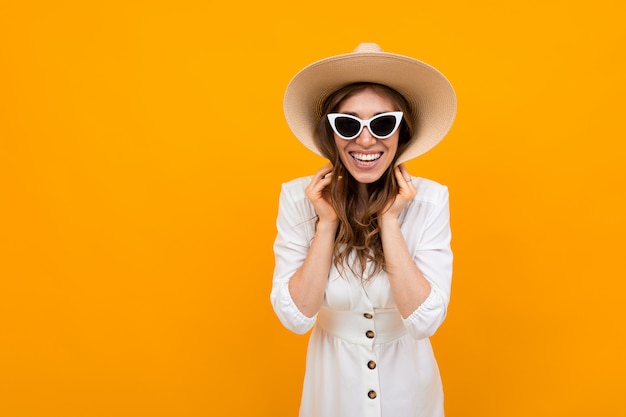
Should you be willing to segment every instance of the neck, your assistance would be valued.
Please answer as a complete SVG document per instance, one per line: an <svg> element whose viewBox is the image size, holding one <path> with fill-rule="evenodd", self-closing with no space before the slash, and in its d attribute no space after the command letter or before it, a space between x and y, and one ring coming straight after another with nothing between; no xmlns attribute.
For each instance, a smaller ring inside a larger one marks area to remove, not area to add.
<svg viewBox="0 0 626 417"><path fill-rule="evenodd" d="M363 183L358 183L357 189L358 191L358 193L361 198L362 199L367 200L368 194L367 188L367 184Z"/></svg>

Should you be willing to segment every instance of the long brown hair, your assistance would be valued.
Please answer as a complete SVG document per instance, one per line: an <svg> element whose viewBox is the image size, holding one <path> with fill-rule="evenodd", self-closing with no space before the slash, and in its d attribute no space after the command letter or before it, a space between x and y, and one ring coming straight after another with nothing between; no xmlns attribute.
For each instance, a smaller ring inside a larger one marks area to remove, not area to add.
<svg viewBox="0 0 626 417"><path fill-rule="evenodd" d="M406 99L398 92L384 85L371 83L354 83L337 90L325 100L322 110L322 116L317 126L315 139L317 147L333 165L332 179L329 188L330 202L338 216L339 224L334 243L334 263L341 271L347 267L365 282L385 268L385 262L378 220L379 215L389 201L394 199L399 190L393 171L395 162L408 145L414 128L411 124L410 109ZM356 93L367 89L371 89L391 99L398 108L405 116L400 127L397 151L392 163L378 180L367 185L367 197L361 197L358 191L358 183L345 168L339 156L332 131L326 116L338 109L342 101ZM353 251L356 257L349 261L349 256ZM373 266L368 268L368 262ZM358 208L365 208L361 212Z"/></svg>

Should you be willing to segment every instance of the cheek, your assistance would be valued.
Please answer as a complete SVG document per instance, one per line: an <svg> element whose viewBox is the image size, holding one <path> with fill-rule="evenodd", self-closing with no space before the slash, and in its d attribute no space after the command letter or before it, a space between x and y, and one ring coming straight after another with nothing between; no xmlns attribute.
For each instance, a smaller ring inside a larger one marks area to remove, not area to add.
<svg viewBox="0 0 626 417"><path fill-rule="evenodd" d="M398 145L400 142L400 135L401 134L397 133L393 136L393 144L391 145L393 148L394 154L398 149Z"/></svg>
<svg viewBox="0 0 626 417"><path fill-rule="evenodd" d="M397 151L398 148L399 138L396 134L394 136L387 139L387 142L385 142L389 152L393 155L395 155Z"/></svg>
<svg viewBox="0 0 626 417"><path fill-rule="evenodd" d="M348 143L349 142L344 140L340 138L338 138L335 134L334 138L335 144L337 151L340 155L342 155L344 150Z"/></svg>
<svg viewBox="0 0 626 417"><path fill-rule="evenodd" d="M347 142L336 135L332 135L335 141L335 151L336 151L340 161L345 165L346 165L345 157L344 152L345 147L348 145Z"/></svg>
<svg viewBox="0 0 626 417"><path fill-rule="evenodd" d="M349 157L347 153L346 152L346 148L350 142L337 137L335 137L335 142L338 158L342 163L344 167L348 166L349 161Z"/></svg>

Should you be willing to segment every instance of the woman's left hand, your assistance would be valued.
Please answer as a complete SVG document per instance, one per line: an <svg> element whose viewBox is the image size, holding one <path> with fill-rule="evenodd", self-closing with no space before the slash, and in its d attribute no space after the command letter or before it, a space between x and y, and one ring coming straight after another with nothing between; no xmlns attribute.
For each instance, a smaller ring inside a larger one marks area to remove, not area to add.
<svg viewBox="0 0 626 417"><path fill-rule="evenodd" d="M417 190L413 183L412 178L403 163L394 168L394 173L399 187L399 191L395 198L387 204L380 217L392 217L396 219L398 218L403 208L415 197Z"/></svg>

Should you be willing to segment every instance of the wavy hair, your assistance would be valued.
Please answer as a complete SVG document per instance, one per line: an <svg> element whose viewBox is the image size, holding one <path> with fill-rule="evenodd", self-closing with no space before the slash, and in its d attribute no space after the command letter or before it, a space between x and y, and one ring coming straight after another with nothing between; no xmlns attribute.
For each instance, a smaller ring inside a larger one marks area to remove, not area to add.
<svg viewBox="0 0 626 417"><path fill-rule="evenodd" d="M410 108L405 98L398 92L384 85L372 83L354 83L337 90L326 99L322 108L322 116L316 128L315 143L322 153L333 165L332 179L329 188L330 202L338 216L339 224L334 243L334 264L341 272L347 267L364 282L368 281L385 267L385 259L383 251L378 218L384 208L397 195L399 188L393 170L396 161L409 144L414 128L411 123ZM358 190L359 184L345 168L338 154L332 130L326 116L338 109L343 101L354 94L367 89L370 89L389 98L405 115L400 126L397 151L392 163L378 180L367 185L367 197L360 196ZM354 258L350 259L351 253L354 253ZM361 212L358 208L365 208Z"/></svg>

